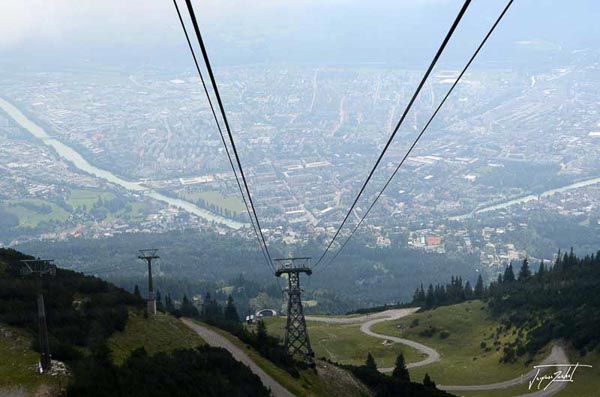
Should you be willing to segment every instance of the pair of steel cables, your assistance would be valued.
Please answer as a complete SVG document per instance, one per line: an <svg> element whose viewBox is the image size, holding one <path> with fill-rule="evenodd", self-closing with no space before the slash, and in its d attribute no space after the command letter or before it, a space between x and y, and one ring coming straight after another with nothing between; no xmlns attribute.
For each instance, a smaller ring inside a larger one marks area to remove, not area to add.
<svg viewBox="0 0 600 397"><path fill-rule="evenodd" d="M275 273L275 266L264 236L248 184L231 129L210 61L199 27L191 0L185 0L191 22L193 26L196 38L198 42L204 62L218 106L229 140L235 159L235 165L230 152L222 128L200 67L183 18L178 5L177 0L173 0L174 5L191 54L210 108L234 175L254 232L258 240L262 253L267 264L273 273Z"/></svg>
<svg viewBox="0 0 600 397"><path fill-rule="evenodd" d="M191 1L185 0L189 14L210 80L235 158L237 170L233 161L198 62L183 19L176 0L173 0L175 7L206 96L228 157L253 228L266 261L271 270L275 272L274 264L263 234L252 198L222 101ZM408 114L458 26L472 1L466 0L454 20L442 43L436 53L390 136L340 225L324 251L315 264L314 269L323 262L355 208ZM331 264L345 247L378 201L436 116L505 15L512 4L514 0L510 0L491 27L427 122L414 140L402 159L366 211L347 237L327 263ZM242 182L238 175L238 169Z"/></svg>

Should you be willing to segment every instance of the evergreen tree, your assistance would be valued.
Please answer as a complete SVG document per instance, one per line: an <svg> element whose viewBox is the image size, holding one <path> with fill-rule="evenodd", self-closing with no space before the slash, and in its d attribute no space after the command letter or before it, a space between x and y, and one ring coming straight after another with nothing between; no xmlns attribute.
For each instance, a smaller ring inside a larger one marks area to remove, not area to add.
<svg viewBox="0 0 600 397"><path fill-rule="evenodd" d="M414 293L413 296L412 302L415 303L419 302L418 301L418 299L419 289L417 288Z"/></svg>
<svg viewBox="0 0 600 397"><path fill-rule="evenodd" d="M175 311L175 307L170 294L167 294L165 298L165 308L167 312L172 313Z"/></svg>
<svg viewBox="0 0 600 397"><path fill-rule="evenodd" d="M465 285L464 292L464 296L465 300L469 300L473 299L474 294L473 290L469 281L467 281Z"/></svg>
<svg viewBox="0 0 600 397"><path fill-rule="evenodd" d="M164 306L161 293L160 294L160 290L157 290L156 295L156 300L157 310L160 311L164 311Z"/></svg>
<svg viewBox="0 0 600 397"><path fill-rule="evenodd" d="M410 382L410 377L405 361L404 357L401 352L397 357L392 375L393 378L403 382Z"/></svg>
<svg viewBox="0 0 600 397"><path fill-rule="evenodd" d="M531 276L531 270L529 269L528 260L529 259L525 258L522 263L522 265L520 269L518 277L519 281L528 280Z"/></svg>
<svg viewBox="0 0 600 397"><path fill-rule="evenodd" d="M141 299L141 294L138 286L137 283L134 287L134 296L140 299Z"/></svg>
<svg viewBox="0 0 600 397"><path fill-rule="evenodd" d="M425 302L425 306L426 308L430 308L434 306L435 304L434 289L432 284L430 284L427 291Z"/></svg>
<svg viewBox="0 0 600 397"><path fill-rule="evenodd" d="M479 274L478 277L474 291L474 296L479 299L481 299L484 295L484 287L483 280L481 274Z"/></svg>
<svg viewBox="0 0 600 397"><path fill-rule="evenodd" d="M185 317L197 317L199 314L197 309L191 302L188 298L187 295L184 295L181 306L180 311L181 311L181 315Z"/></svg>
<svg viewBox="0 0 600 397"><path fill-rule="evenodd" d="M430 377L428 374L429 373L426 373L423 380L423 385L427 388L436 388L436 384L435 383Z"/></svg>
<svg viewBox="0 0 600 397"><path fill-rule="evenodd" d="M570 251L568 258L568 267L570 267L576 265L577 261L577 260L574 253L573 246L572 248L571 246Z"/></svg>
<svg viewBox="0 0 600 397"><path fill-rule="evenodd" d="M413 304L418 304L419 302L419 289L418 287L415 291L415 292L413 296L413 301L412 299Z"/></svg>
<svg viewBox="0 0 600 397"><path fill-rule="evenodd" d="M419 293L419 301L421 302L425 302L426 298L426 295L423 286L423 285L421 282Z"/></svg>
<svg viewBox="0 0 600 397"><path fill-rule="evenodd" d="M267 329L265 324L263 320L258 320L257 323L257 328L256 332L257 338L257 342L259 346L263 346L266 342L268 337Z"/></svg>
<svg viewBox="0 0 600 397"><path fill-rule="evenodd" d="M373 357L369 351L364 366L371 370L377 371L377 366L375 361Z"/></svg>
<svg viewBox="0 0 600 397"><path fill-rule="evenodd" d="M226 321L237 322L235 323L239 322L239 317L238 312L231 295L229 295L227 301L224 311L224 316Z"/></svg>
<svg viewBox="0 0 600 397"><path fill-rule="evenodd" d="M542 279L544 276L546 271L545 268L544 262L545 261L541 260L540 265L538 269L537 275L539 279Z"/></svg>
<svg viewBox="0 0 600 397"><path fill-rule="evenodd" d="M510 283L515 281L515 275L513 269L512 262L507 268L505 271L503 279L504 279L503 283Z"/></svg>

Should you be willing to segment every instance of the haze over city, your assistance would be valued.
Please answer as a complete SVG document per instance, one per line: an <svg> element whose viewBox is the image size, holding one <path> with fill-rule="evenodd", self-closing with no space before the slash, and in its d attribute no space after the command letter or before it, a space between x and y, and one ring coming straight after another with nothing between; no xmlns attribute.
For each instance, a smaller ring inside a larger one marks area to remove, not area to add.
<svg viewBox="0 0 600 397"><path fill-rule="evenodd" d="M443 372L444 332L448 321L464 310L485 313L485 318L468 318L489 328L473 331L474 360L490 360L489 369L517 376L497 362L527 366L546 352L555 360L594 351L594 332L570 338L564 328L552 331L534 324L551 318L562 324L567 309L548 315L517 316L519 298L530 302L534 313L544 312L533 297L535 273L551 282L566 278L561 270L595 263L600 240L600 88L599 3L592 1L553 2L525 0L511 2L431 0L215 1L108 1L30 0L0 4L0 248L6 250L7 274L18 274L12 248L36 258L54 258L61 268L104 279L150 303L145 317L160 312L194 335L208 335L174 317L194 318L232 333L259 332L249 315L290 316L292 279L276 258L302 259L302 302L308 315L373 314L420 344L415 351L405 350L421 381L429 364L442 386L479 383ZM327 344L318 344L317 353L338 364L357 365L363 361ZM363 343L375 323L332 317L326 328L349 322L362 332L353 343ZM281 337L288 354L290 324L266 322L267 331ZM594 287L578 285L588 270L581 270L564 293L586 296ZM137 249L160 249L156 264L140 265ZM375 369L404 366L377 350ZM374 395L383 396L384 383L372 385L352 371ZM388 328L380 339L399 348ZM429 322L426 312L441 307L443 313ZM266 355L289 373L291 363ZM549 339L550 334L567 339L566 346ZM308 324L327 334L316 317ZM143 312L122 309L140 321ZM481 384L504 380L490 374ZM558 388L547 395L572 396ZM439 339L429 351L427 338Z"/></svg>

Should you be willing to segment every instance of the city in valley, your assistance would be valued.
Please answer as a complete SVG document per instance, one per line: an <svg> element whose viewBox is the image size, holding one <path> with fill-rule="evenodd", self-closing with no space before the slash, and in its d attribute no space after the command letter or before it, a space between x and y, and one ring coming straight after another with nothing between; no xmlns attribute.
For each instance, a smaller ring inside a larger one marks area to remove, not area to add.
<svg viewBox="0 0 600 397"><path fill-rule="evenodd" d="M114 71L48 72L8 72L1 75L0 148L0 206L3 228L0 240L6 246L33 240L59 240L82 237L98 239L124 233L146 232L153 233L192 228L207 228L254 238L241 197L198 78L190 73L144 72L135 73ZM493 271L511 261L529 257L551 259L557 242L543 232L557 223L566 223L581 236L600 229L600 126L597 119L598 61L595 52L581 51L563 66L525 71L497 68L477 68L467 74L367 218L363 229L380 247L396 244L428 252L477 255L482 266ZM219 76L228 114L268 244L302 245L313 239L323 245L330 239L402 112L421 72L382 67L320 67L281 65L221 68ZM456 77L458 70L438 70L427 84L350 219L350 225L358 221L404 155L409 146Z"/></svg>
<svg viewBox="0 0 600 397"><path fill-rule="evenodd" d="M240 0L104 1L24 0L0 2L0 397L599 397L600 381L600 82L599 1L343 0Z"/></svg>

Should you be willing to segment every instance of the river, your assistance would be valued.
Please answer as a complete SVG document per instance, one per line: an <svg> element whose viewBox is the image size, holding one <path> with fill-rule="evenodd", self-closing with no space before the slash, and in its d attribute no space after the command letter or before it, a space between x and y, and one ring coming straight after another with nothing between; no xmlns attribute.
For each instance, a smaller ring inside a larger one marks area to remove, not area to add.
<svg viewBox="0 0 600 397"><path fill-rule="evenodd" d="M0 97L0 107L19 125L46 145L53 148L59 156L73 164L76 168L109 182L120 186L130 191L139 193L156 200L178 208L209 221L218 223L234 229L240 229L249 225L230 219L201 208L190 202L180 199L169 197L145 186L139 182L132 182L121 178L106 170L98 168L92 165L77 151L58 140L49 136L47 132L28 118L16 107Z"/></svg>
<svg viewBox="0 0 600 397"><path fill-rule="evenodd" d="M548 197L557 193L560 193L600 183L600 177L596 177L553 189L545 191L537 195L532 194L503 202L479 208L469 213L457 216L449 217L448 219L453 221L462 220L472 217L477 214L506 208L514 205L521 204L536 200L539 198Z"/></svg>

